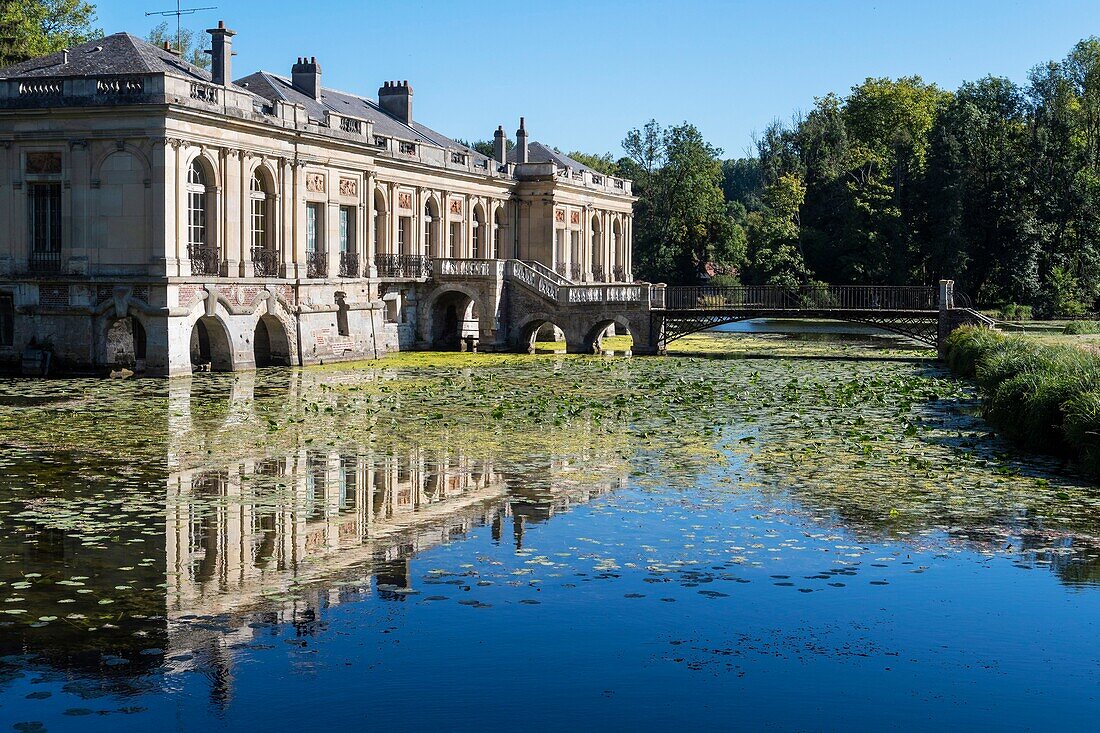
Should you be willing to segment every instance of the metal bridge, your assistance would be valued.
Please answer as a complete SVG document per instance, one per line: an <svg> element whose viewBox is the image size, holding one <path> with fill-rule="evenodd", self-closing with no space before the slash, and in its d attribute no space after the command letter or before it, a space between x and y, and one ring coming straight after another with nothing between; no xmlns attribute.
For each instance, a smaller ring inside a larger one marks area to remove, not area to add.
<svg viewBox="0 0 1100 733"><path fill-rule="evenodd" d="M949 330L965 323L992 326L994 322L974 310L965 294L954 292L952 281L942 281L939 286L807 286L791 289L774 286L677 286L654 290L652 306L654 319L661 319L658 344L661 349L670 342L689 334L727 323L760 318L791 319L828 319L864 324L902 335L936 347L944 335L941 328L946 325ZM949 323L941 323L946 316Z"/></svg>

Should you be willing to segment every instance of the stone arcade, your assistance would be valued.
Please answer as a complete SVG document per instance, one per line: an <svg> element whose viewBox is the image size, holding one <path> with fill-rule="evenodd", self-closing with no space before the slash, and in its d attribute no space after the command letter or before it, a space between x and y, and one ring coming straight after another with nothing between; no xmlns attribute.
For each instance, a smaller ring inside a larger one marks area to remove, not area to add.
<svg viewBox="0 0 1100 733"><path fill-rule="evenodd" d="M171 52L122 32L0 71L0 363L15 365L29 346L47 348L62 367L91 370L125 366L163 375L187 373L197 366L225 370L373 357L401 349L455 346L464 335L478 338L483 349L515 348L552 320L519 297L510 302L503 284L511 277L533 293L566 287L560 302L599 306L614 292L625 302L648 305L650 286L631 283L632 182L604 175L529 139L522 119L511 151L499 127L490 159L418 123L412 115L413 89L406 81L383 83L377 101L323 87L321 66L314 57L299 57L287 77L263 71L231 80L233 32L220 23L211 30L211 73L190 65ZM620 308L599 322L557 323L573 350L587 349L610 323L631 327Z"/></svg>

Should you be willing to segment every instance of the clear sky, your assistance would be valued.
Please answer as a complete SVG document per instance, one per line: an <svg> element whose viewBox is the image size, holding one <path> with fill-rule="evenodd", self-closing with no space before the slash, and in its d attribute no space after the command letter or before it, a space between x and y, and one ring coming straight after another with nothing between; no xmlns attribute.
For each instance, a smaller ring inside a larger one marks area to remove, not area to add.
<svg viewBox="0 0 1100 733"><path fill-rule="evenodd" d="M184 24L202 30L222 19L235 31L234 77L261 69L287 75L297 55L316 56L322 65L324 85L373 97L384 79L407 79L414 88L414 118L454 138L487 139L499 123L512 135L522 114L533 139L564 149L619 153L624 132L653 118L666 125L690 120L730 158L745 154L754 134L776 118L786 119L829 91L845 92L868 76L919 75L948 89L993 72L1023 83L1033 65L1064 56L1077 40L1100 32L1100 0L727 0L543 0L359 2L328 0L187 0L183 7L219 6L184 18ZM100 0L99 25L108 33L124 30L143 36L160 19L144 17L145 11L173 8L175 0Z"/></svg>

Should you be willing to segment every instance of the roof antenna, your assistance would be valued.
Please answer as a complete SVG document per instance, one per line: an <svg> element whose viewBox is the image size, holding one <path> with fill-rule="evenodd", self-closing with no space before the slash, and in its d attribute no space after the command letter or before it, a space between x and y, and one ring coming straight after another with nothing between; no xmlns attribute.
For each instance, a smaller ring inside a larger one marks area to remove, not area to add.
<svg viewBox="0 0 1100 733"><path fill-rule="evenodd" d="M183 51L181 44L181 16L193 14L198 11L216 9L218 6L211 6L185 9L181 7L181 0L177 0L177 7L175 10L163 11L152 11L144 13L146 17L155 15L160 16L164 16L175 15L177 20L177 31L176 48L182 59Z"/></svg>

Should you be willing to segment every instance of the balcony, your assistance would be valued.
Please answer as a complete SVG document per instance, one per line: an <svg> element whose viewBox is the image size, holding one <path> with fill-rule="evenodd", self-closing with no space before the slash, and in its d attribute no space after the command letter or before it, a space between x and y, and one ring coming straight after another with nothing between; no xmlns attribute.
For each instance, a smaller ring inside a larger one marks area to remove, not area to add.
<svg viewBox="0 0 1100 733"><path fill-rule="evenodd" d="M349 251L340 253L339 273L340 277L360 277L360 260L358 252Z"/></svg>
<svg viewBox="0 0 1100 733"><path fill-rule="evenodd" d="M278 277L280 268L279 255L279 251L265 247L253 247L251 251L251 257L254 269L254 273L256 277Z"/></svg>
<svg viewBox="0 0 1100 733"><path fill-rule="evenodd" d="M188 256L191 262L191 275L199 275L218 276L220 272L220 256L217 247L202 245L188 244Z"/></svg>
<svg viewBox="0 0 1100 733"><path fill-rule="evenodd" d="M312 251L307 253L307 278L323 278L328 276L328 270L327 253L323 251Z"/></svg>
<svg viewBox="0 0 1100 733"><path fill-rule="evenodd" d="M432 258L422 255L412 255L384 254L380 253L375 256L375 262L379 277L392 278L401 278L418 279L430 277L432 273Z"/></svg>
<svg viewBox="0 0 1100 733"><path fill-rule="evenodd" d="M29 269L31 273L40 274L55 274L61 271L61 251L32 251L29 260Z"/></svg>

